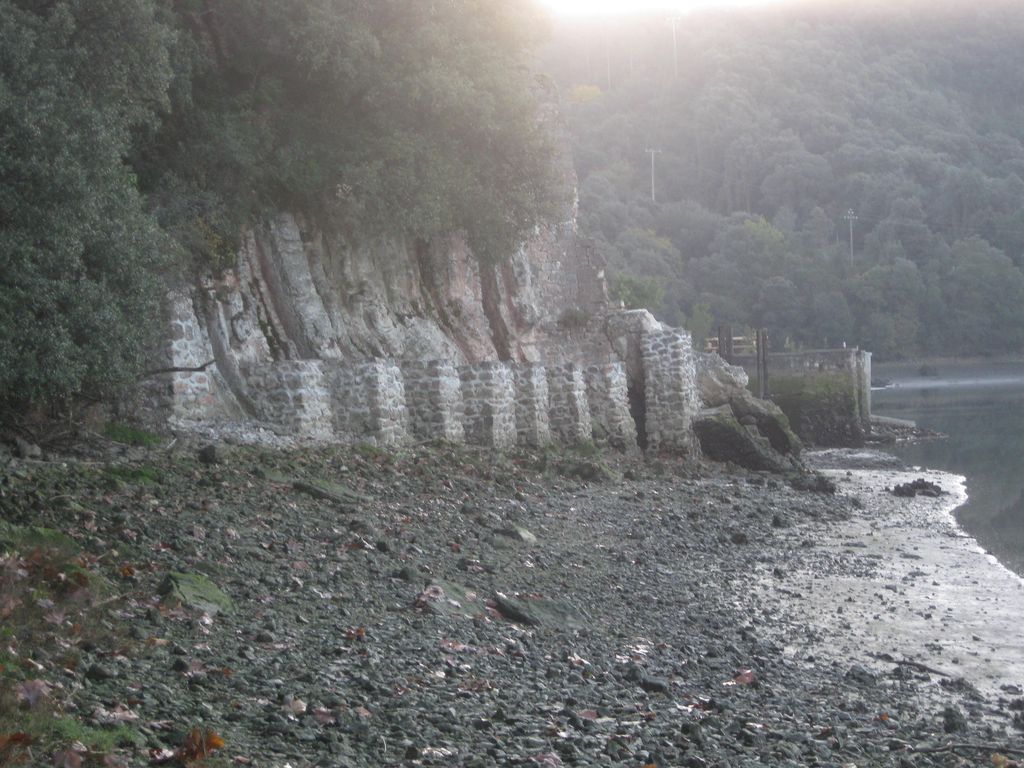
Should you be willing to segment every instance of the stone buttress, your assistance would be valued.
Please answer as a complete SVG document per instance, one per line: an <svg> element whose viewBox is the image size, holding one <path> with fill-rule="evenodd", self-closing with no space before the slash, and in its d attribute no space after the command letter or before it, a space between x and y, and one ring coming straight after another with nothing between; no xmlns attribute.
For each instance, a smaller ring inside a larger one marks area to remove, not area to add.
<svg viewBox="0 0 1024 768"><path fill-rule="evenodd" d="M552 444L552 435L550 423L550 402L546 368L540 365L530 364L522 364L514 367L514 373L516 396L516 424L518 436L518 442L522 445L533 447L542 447Z"/></svg>
<svg viewBox="0 0 1024 768"><path fill-rule="evenodd" d="M645 333L642 338L642 352L646 405L645 422L648 448L658 451L670 451L692 456L699 456L699 448L691 425L700 408L696 385L695 366L691 339L688 332L676 329L669 329Z"/></svg>
<svg viewBox="0 0 1024 768"><path fill-rule="evenodd" d="M461 382L456 365L445 361L429 361L420 363L403 363L401 368L405 383L406 402L412 434L419 440L440 440L457 444L465 442L465 432L463 424L464 407Z"/></svg>
<svg viewBox="0 0 1024 768"><path fill-rule="evenodd" d="M591 441L593 437L591 415L587 399L586 384L581 366L571 363L567 363L547 368L547 374L550 403L550 429L559 441L569 444L577 444Z"/></svg>
<svg viewBox="0 0 1024 768"><path fill-rule="evenodd" d="M331 403L334 435L351 443L370 443L381 446L394 446L407 442L410 436L405 386L401 371L393 361L376 360L362 365L349 366L336 362L325 362L323 366Z"/></svg>
<svg viewBox="0 0 1024 768"><path fill-rule="evenodd" d="M462 390L464 419L463 426L468 442L501 450L512 448L517 442L516 417L516 403L514 377L509 365L499 362L487 362L474 365L467 365L459 368Z"/></svg>
<svg viewBox="0 0 1024 768"><path fill-rule="evenodd" d="M588 366L584 373L587 387L587 397L591 413L593 437L596 444L610 447L629 453L638 451L637 428L629 409L628 384L625 366L622 362L602 365Z"/></svg>
<svg viewBox="0 0 1024 768"><path fill-rule="evenodd" d="M334 434L334 420L331 405L331 397L321 360L296 360L244 365L243 373L249 398L260 418L286 434L323 440L331 440Z"/></svg>

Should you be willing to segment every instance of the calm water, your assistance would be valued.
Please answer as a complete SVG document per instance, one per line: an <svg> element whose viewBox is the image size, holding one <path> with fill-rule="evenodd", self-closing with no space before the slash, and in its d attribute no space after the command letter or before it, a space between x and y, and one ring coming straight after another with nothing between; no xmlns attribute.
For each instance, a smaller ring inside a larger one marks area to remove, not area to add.
<svg viewBox="0 0 1024 768"><path fill-rule="evenodd" d="M978 364L934 364L937 376L921 377L914 365L876 365L874 377L892 379L893 386L873 392L872 411L877 414L915 420L920 426L937 430L948 435L947 439L897 445L894 450L906 463L950 471L966 476L969 502L956 513L962 526L1004 564L1024 576L1024 363Z"/></svg>

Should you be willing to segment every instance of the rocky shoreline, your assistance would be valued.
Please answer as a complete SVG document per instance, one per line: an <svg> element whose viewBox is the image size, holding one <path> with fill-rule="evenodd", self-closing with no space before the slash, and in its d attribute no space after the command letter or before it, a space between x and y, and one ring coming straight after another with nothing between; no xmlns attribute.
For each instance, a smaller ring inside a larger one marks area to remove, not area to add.
<svg viewBox="0 0 1024 768"><path fill-rule="evenodd" d="M110 632L74 635L74 615L56 616L63 646L24 645L13 626L2 673L13 687L43 680L54 715L120 734L110 753L127 765L184 762L191 733L212 734L207 765L310 766L454 765L821 766L955 766L1024 757L1019 632L999 639L998 624L973 628L993 602L968 615L969 578L926 618L931 582L946 582L948 531L935 526L962 490L953 476L935 477L950 497L902 499L883 492L891 470L828 470L840 494L793 488L782 476L657 459L641 462L577 453L497 455L465 449L426 447L399 453L330 448L291 452L224 447L201 454L180 442L171 450L139 450L117 461L10 461L4 469L0 508L8 547L24 555L23 526L50 525L73 539L89 577L110 585L99 607ZM1022 593L989 593L1009 629ZM51 765L50 743L39 740L32 760ZM917 622L935 639L906 642ZM32 715L23 697L15 714ZM81 754L101 765L96 748Z"/></svg>

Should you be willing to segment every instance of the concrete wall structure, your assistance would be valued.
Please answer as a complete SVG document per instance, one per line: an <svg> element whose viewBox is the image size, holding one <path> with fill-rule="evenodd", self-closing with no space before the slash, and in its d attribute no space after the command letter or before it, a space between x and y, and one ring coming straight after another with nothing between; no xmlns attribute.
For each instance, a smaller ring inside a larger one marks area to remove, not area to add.
<svg viewBox="0 0 1024 768"><path fill-rule="evenodd" d="M795 432L805 441L815 445L830 446L859 446L870 432L871 404L870 384L871 374L871 353L857 349L838 349L785 353L769 353L768 358L768 391L770 399L776 402L788 417ZM752 357L737 357L732 361L749 372L756 371L756 360Z"/></svg>

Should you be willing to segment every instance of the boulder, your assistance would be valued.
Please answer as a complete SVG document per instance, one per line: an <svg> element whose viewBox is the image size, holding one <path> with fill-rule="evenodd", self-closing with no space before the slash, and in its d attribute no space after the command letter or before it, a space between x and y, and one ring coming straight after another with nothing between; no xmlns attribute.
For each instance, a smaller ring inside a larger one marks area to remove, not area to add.
<svg viewBox="0 0 1024 768"><path fill-rule="evenodd" d="M723 406L715 409L707 409L701 412L694 422L694 428L704 455L710 459L723 462L728 461L751 470L781 472L791 469L790 461L774 449L768 440L755 434L750 430L739 423L729 406Z"/></svg>
<svg viewBox="0 0 1024 768"><path fill-rule="evenodd" d="M773 449L786 456L799 456L802 449L802 443L792 429L787 417L775 403L757 398L745 389L733 395L729 402L733 413L742 424L752 420L759 432L768 439Z"/></svg>
<svg viewBox="0 0 1024 768"><path fill-rule="evenodd" d="M747 392L748 376L743 368L729 364L716 353L701 353L696 355L698 392L704 407L715 408L730 403L734 398Z"/></svg>

